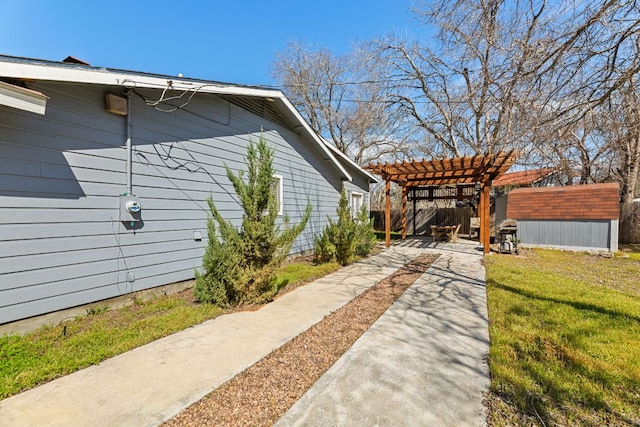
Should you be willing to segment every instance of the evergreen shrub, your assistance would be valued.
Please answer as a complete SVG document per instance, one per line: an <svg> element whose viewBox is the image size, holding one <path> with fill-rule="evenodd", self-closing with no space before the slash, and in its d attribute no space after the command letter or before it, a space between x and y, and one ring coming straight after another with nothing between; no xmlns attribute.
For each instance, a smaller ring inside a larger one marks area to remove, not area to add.
<svg viewBox="0 0 640 427"><path fill-rule="evenodd" d="M367 256L376 243L376 238L372 222L369 218L366 206L363 205L356 219L353 218L344 187L341 192L341 197L336 211L338 218L335 222L329 217L327 225L320 236L315 238L315 247L316 259L320 262L336 261L343 265L348 265L356 255L362 257Z"/></svg>
<svg viewBox="0 0 640 427"><path fill-rule="evenodd" d="M277 223L278 209L275 195L272 190L274 171L273 164L274 150L269 148L262 134L257 145L250 141L247 149L246 162L248 170L246 181L242 170L236 175L225 165L227 175L232 184L237 195L244 213L240 230L224 218L217 209L212 198L208 200L210 215L208 219L208 245L203 258L203 273L196 272L196 283L193 290L197 301L211 303L225 307L254 303L260 303L270 300L277 291L273 275L289 253L296 238L304 229L311 215L311 206L309 202L300 222L294 226L290 226L288 215L283 218L284 231Z"/></svg>

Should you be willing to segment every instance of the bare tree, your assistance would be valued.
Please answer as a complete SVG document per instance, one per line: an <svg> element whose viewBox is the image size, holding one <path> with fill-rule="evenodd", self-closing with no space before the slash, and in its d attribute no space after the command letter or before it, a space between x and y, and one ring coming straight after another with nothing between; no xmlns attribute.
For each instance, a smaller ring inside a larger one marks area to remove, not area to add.
<svg viewBox="0 0 640 427"><path fill-rule="evenodd" d="M612 97L609 103L603 106L603 117L606 121L607 126L602 128L603 138L607 139L615 156L615 162L612 166L612 178L620 184L621 192L621 210L620 239L627 242L640 241L640 209L634 210L633 200L640 197L640 89L636 80L632 79L618 91L619 96Z"/></svg>
<svg viewBox="0 0 640 427"><path fill-rule="evenodd" d="M615 149L618 154L619 163L614 175L622 185L622 202L629 205L635 197L640 197L640 90L634 78L620 90L621 95L618 114L611 115L615 120L611 137Z"/></svg>
<svg viewBox="0 0 640 427"><path fill-rule="evenodd" d="M546 142L537 148L531 157L539 159L535 166L543 166L553 165L563 172L565 176L572 178L568 183L586 184L606 181L610 179L614 154L610 142L603 134L602 129L608 125L603 120L602 112L593 110L588 114L558 129L553 129L554 135L542 137L540 133L536 137Z"/></svg>
<svg viewBox="0 0 640 427"><path fill-rule="evenodd" d="M372 76L371 71L366 69L368 52L357 48L349 54L342 56L336 55L325 48L311 48L296 42L291 42L285 51L278 54L273 65L273 74L279 81L287 95L316 132L334 144L340 150L359 163L363 164L375 159L387 157L393 159L407 156L408 145L405 135L400 131L403 121L387 110L386 82L378 76Z"/></svg>
<svg viewBox="0 0 640 427"><path fill-rule="evenodd" d="M621 183L621 200L626 204L638 196L640 106L637 80L640 69L640 8L636 0L434 0L418 4L413 11L424 32L414 32L414 38L385 36L341 58L323 49L313 50L294 43L276 60L275 72L295 104L316 130L361 163L386 155L401 159L425 154L434 157L489 153L518 148L523 154L520 161L523 165L556 166L578 177L580 183L616 180Z"/></svg>
<svg viewBox="0 0 640 427"><path fill-rule="evenodd" d="M640 195L640 90L634 77L610 95L607 102L601 104L590 110L579 119L561 129L558 136L545 145L549 157L548 162L559 159L573 171L577 173L580 184L615 181L620 184L621 217L620 236L621 241L632 241L640 238L640 217L633 215L633 200ZM639 228L634 238L632 231L635 227Z"/></svg>
<svg viewBox="0 0 640 427"><path fill-rule="evenodd" d="M398 109L413 119L417 129L425 134L423 141L434 155L455 155L483 153L513 148L532 149L532 140L538 148L544 141L538 140L583 118L590 110L603 103L639 70L640 60L634 52L640 26L639 13L635 1L563 1L548 3L543 0L506 1L502 0L440 0L419 5L414 11L425 27L439 30L431 36L436 42L425 43L388 37L377 41L379 56L388 70L390 84L394 89L394 102Z"/></svg>
<svg viewBox="0 0 640 427"><path fill-rule="evenodd" d="M496 0L451 2L442 0L415 9L415 13L428 28L439 28L435 43L427 44L387 37L378 41L380 57L389 70L391 84L395 89L394 101L399 109L414 119L418 129L425 134L424 141L431 146L425 148L434 155L451 155L476 154L495 151L520 145L527 128L517 125L518 120L526 114L526 107L536 99L534 77L530 72L531 64L539 53L538 42L545 28L540 18L547 5L534 2L513 2L513 8L504 8L505 2Z"/></svg>

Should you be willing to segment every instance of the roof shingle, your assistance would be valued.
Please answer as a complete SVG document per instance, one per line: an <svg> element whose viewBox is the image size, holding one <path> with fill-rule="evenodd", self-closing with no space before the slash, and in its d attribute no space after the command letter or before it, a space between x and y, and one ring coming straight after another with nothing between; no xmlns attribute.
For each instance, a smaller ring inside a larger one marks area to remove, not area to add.
<svg viewBox="0 0 640 427"><path fill-rule="evenodd" d="M553 168L540 168L542 169L529 170L507 173L494 180L492 184L494 187L530 185L556 172L557 170Z"/></svg>

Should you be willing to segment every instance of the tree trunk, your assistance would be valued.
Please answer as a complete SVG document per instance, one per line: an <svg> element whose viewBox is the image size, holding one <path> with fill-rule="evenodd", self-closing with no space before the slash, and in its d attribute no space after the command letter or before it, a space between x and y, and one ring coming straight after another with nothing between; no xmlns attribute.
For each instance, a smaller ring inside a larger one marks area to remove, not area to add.
<svg viewBox="0 0 640 427"><path fill-rule="evenodd" d="M640 135L636 134L634 138L631 139L626 157L625 171L626 175L621 197L620 225L619 238L621 243L640 243L640 203L634 203L640 171Z"/></svg>

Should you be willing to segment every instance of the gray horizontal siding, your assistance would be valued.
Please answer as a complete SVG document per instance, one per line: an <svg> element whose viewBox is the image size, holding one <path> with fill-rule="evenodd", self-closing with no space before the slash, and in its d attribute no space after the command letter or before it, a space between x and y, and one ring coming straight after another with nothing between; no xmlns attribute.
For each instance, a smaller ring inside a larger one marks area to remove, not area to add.
<svg viewBox="0 0 640 427"><path fill-rule="evenodd" d="M114 296L112 281L101 286L87 287L87 283L99 285L103 276L95 275L79 280L81 284L80 290L68 293L58 291L57 295L44 298L38 297L9 306L0 308L3 316L10 319L20 319L25 318L25 313L32 313L41 314L76 306L78 301L98 301L110 298ZM135 288L126 282L126 274L121 272L122 277L117 284L117 295L122 295L140 290L154 287L156 282L171 283L186 280L193 275L193 271L179 271L182 260L161 265L151 266L152 274L151 279L137 276ZM169 271L164 274L157 274L160 267ZM74 281L70 280L63 283Z"/></svg>
<svg viewBox="0 0 640 427"><path fill-rule="evenodd" d="M59 237L20 239L20 245L11 240L0 242L0 252L4 258L25 256L46 255L50 254L52 241L59 247L64 247L66 252L94 250L113 247L115 239L119 239L120 246L152 244L158 242L162 243L177 242L193 239L193 229L168 230L159 228L150 233L145 224L144 231L137 232L134 239L128 234L118 235L114 233L79 235ZM95 231L95 226L90 228ZM201 221L194 223L199 225ZM206 239L205 233L202 239ZM6 271L11 271L8 267ZM161 224L156 222L152 223Z"/></svg>
<svg viewBox="0 0 640 427"><path fill-rule="evenodd" d="M119 228L117 221L112 222L76 223L71 228L67 222L47 223L45 227L35 227L30 224L12 224L0 225L2 236L0 243L0 255L4 256L9 247L14 248L27 246L32 242L41 242L46 245L49 240L56 246L65 244L56 242L57 239L62 239L87 236L113 236ZM137 231L136 236L141 236L146 233L150 234L164 232L181 231L186 233L190 230L206 232L206 224L201 220L181 220L179 221L146 221L143 228Z"/></svg>
<svg viewBox="0 0 640 427"><path fill-rule="evenodd" d="M562 247L580 250L617 250L617 229L613 231L614 225L612 221L606 220L576 221L572 220L518 220L518 237L524 245L555 247Z"/></svg>
<svg viewBox="0 0 640 427"><path fill-rule="evenodd" d="M245 169L244 158L249 141L258 141L261 132L276 152L273 166L284 179L284 210L295 224L300 218L309 200L314 212L305 231L297 240L292 252L300 252L313 248L313 236L325 227L327 215L334 216L342 183L323 152L293 132L246 111L218 97L197 94L188 105L191 112L159 113L135 97L132 117L133 133L133 193L141 199L143 226L136 230L127 230L119 220L119 197L126 189L125 118L108 114L104 108L104 89L85 85L43 83L32 86L50 97L45 117L0 106L0 323L7 322L192 278L201 261L207 242L206 222L208 213L207 197L211 196L224 216L237 225L242 220L237 198L228 180L224 166ZM160 91L146 91L145 96L158 98ZM127 282L127 271L135 275L135 282ZM194 231L203 235L199 242L194 239Z"/></svg>

